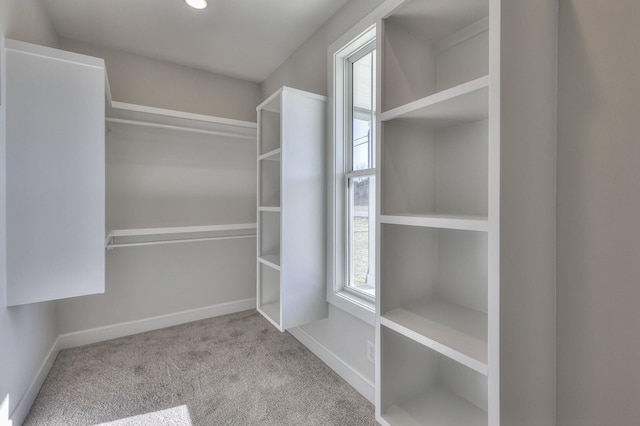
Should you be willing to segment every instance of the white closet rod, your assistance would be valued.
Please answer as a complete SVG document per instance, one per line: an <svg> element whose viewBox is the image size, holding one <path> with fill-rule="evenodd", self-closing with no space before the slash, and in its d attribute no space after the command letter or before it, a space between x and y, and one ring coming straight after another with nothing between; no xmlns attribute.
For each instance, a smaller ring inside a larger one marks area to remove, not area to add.
<svg viewBox="0 0 640 426"><path fill-rule="evenodd" d="M166 240L153 241L145 242L123 243L115 243L107 244L106 247L109 250L115 248L127 247L144 246L166 244L184 243L191 242L209 241L218 240L238 239L245 238L253 238L257 235L253 234L247 235L241 235L227 236L215 237L193 238L184 239Z"/></svg>
<svg viewBox="0 0 640 426"><path fill-rule="evenodd" d="M158 228L127 229L111 231L106 238L105 247L109 250L115 248L179 243L205 241L234 239L255 237L256 223L245 223L243 224L209 225L201 226L186 226L180 227ZM241 230L249 231L247 233L229 234L225 235L168 239L162 239L151 241L136 241L121 243L115 243L113 238L125 237L162 236L181 234L205 233L218 232L241 231Z"/></svg>
<svg viewBox="0 0 640 426"><path fill-rule="evenodd" d="M240 135L235 133L229 132L201 129L192 128L181 126L171 125L126 119L114 118L108 117L104 120L107 122L123 124L129 124L163 129L176 130L196 133L230 137L251 140L255 140L255 137L247 135Z"/></svg>

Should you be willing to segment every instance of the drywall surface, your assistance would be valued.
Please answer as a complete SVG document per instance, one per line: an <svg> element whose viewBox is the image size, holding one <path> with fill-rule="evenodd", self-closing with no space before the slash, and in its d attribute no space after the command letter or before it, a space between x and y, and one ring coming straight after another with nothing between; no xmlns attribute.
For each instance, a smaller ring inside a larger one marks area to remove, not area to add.
<svg viewBox="0 0 640 426"><path fill-rule="evenodd" d="M123 102L247 121L256 122L256 108L260 100L260 89L257 83L220 75L124 52L62 38L60 42L60 48L101 58L105 60L113 100Z"/></svg>
<svg viewBox="0 0 640 426"><path fill-rule="evenodd" d="M384 1L382 0L351 0L306 41L282 64L261 84L263 100L284 85L327 96L327 48L344 33Z"/></svg>
<svg viewBox="0 0 640 426"><path fill-rule="evenodd" d="M252 222L256 222L256 139L238 138L177 130L161 129L134 124L107 122L108 133L106 137L106 230L120 229L210 225Z"/></svg>
<svg viewBox="0 0 640 426"><path fill-rule="evenodd" d="M29 0L0 0L0 21L1 83L2 102L0 108L0 425L8 424L11 417L15 424L20 424L35 395L25 395L41 367L58 334L56 326L56 304L52 302L6 308L6 175L5 149L6 145L6 120L4 36L52 46L58 42L49 30L50 26L38 2ZM13 414L19 405L20 413Z"/></svg>
<svg viewBox="0 0 640 426"><path fill-rule="evenodd" d="M638 56L640 35L640 3L636 0L560 0L558 139L558 220L557 341L558 401L557 424L561 426L637 425L640 418L640 369L638 363L640 352L640 261L640 244L638 220L640 216L640 142L640 60Z"/></svg>
<svg viewBox="0 0 640 426"><path fill-rule="evenodd" d="M146 319L255 298L255 259L256 253L255 238L119 248L108 251L106 259L107 288L104 294L87 296L59 301L59 328L61 334L70 333Z"/></svg>
<svg viewBox="0 0 640 426"><path fill-rule="evenodd" d="M262 85L262 95L264 99L283 85L324 95L328 93L327 82L327 48L336 40L380 4L383 0L351 0L311 37L296 50L293 55L276 70ZM336 308L331 307L328 318L301 328L343 362L359 373L370 382L374 383L374 364L367 360L367 340L374 341L374 327Z"/></svg>
<svg viewBox="0 0 640 426"><path fill-rule="evenodd" d="M556 417L556 184L556 154L557 0L509 0L501 2L501 56L500 171L500 405L500 422L505 425L554 425Z"/></svg>
<svg viewBox="0 0 640 426"><path fill-rule="evenodd" d="M106 138L106 232L116 229L128 229L231 224L256 222L256 149L255 140L177 130L161 129L131 124L107 122L109 132ZM61 334L160 316L255 298L256 256L255 238L118 248L106 252L106 290L104 294L59 301L59 324Z"/></svg>
<svg viewBox="0 0 640 426"><path fill-rule="evenodd" d="M1 16L4 21L0 24L4 25L4 35L8 38L46 46L55 47L59 41L45 10L39 0L2 0L4 4Z"/></svg>

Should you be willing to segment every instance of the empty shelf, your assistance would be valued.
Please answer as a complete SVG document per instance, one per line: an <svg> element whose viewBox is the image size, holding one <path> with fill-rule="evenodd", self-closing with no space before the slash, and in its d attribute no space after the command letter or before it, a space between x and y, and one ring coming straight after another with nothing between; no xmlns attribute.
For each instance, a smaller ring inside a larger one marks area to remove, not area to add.
<svg viewBox="0 0 640 426"><path fill-rule="evenodd" d="M258 311L265 315L279 330L280 328L280 304L281 303L277 302L266 304L258 307Z"/></svg>
<svg viewBox="0 0 640 426"><path fill-rule="evenodd" d="M395 215L381 215L380 219L381 223L390 224L412 226L430 227L435 228L463 230L480 231L488 231L488 222L487 217L477 216L438 215L393 214Z"/></svg>
<svg viewBox="0 0 640 426"><path fill-rule="evenodd" d="M487 363L488 356L487 341L487 317L485 313L436 299L420 300L412 304L383 313L381 317L381 324L418 342L486 376L488 370Z"/></svg>
<svg viewBox="0 0 640 426"><path fill-rule="evenodd" d="M278 254L275 254L271 255L264 255L257 257L260 262L277 270L280 270L280 255Z"/></svg>
<svg viewBox="0 0 640 426"><path fill-rule="evenodd" d="M257 158L260 160L263 160L280 161L281 153L281 148L278 148L271 151L261 155Z"/></svg>
<svg viewBox="0 0 640 426"><path fill-rule="evenodd" d="M382 419L390 425L403 425L410 426L429 425L452 426L487 426L488 417L485 411L453 393L441 388L436 387L427 392L400 404L391 406L382 413Z"/></svg>
<svg viewBox="0 0 640 426"><path fill-rule="evenodd" d="M488 118L488 91L489 81L488 76L479 78L398 107L385 112L381 116L381 120L386 121L397 119L418 121L422 124L432 127L446 127L456 123L477 121Z"/></svg>

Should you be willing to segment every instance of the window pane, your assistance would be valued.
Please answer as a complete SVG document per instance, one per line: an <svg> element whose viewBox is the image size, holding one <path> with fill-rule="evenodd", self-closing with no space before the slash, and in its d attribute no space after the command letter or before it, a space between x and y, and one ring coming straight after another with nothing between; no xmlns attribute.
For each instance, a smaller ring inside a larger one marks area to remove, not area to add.
<svg viewBox="0 0 640 426"><path fill-rule="evenodd" d="M375 296L375 284L374 280L375 268L374 262L375 250L374 240L375 224L373 195L375 192L373 182L373 175L364 177L350 178L348 182L349 200L349 212L348 216L349 236L348 288L364 292L371 296Z"/></svg>
<svg viewBox="0 0 640 426"><path fill-rule="evenodd" d="M359 170L373 168L373 134L375 122L373 113L375 102L374 87L375 81L374 77L375 57L375 51L372 51L356 61L352 65L352 141L351 164L352 170Z"/></svg>

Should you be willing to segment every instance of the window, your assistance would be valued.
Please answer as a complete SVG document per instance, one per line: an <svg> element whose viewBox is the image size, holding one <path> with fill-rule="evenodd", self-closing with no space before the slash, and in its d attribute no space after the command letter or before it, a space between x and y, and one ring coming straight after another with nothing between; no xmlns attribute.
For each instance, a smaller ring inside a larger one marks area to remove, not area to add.
<svg viewBox="0 0 640 426"><path fill-rule="evenodd" d="M358 35L345 35L329 48L329 62L332 67L330 76L333 89L330 116L332 120L333 140L330 159L331 175L329 210L330 223L329 260L329 272L328 301L370 323L374 323L375 288L376 194L376 54L375 25Z"/></svg>
<svg viewBox="0 0 640 426"><path fill-rule="evenodd" d="M347 226L345 242L347 246L345 259L346 271L344 290L356 292L358 296L369 298L375 297L375 149L374 145L375 135L375 39L347 57L345 67L345 93L348 108L344 118L347 130L346 141L346 158L344 176L345 191L348 199L345 212Z"/></svg>

